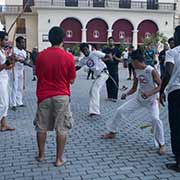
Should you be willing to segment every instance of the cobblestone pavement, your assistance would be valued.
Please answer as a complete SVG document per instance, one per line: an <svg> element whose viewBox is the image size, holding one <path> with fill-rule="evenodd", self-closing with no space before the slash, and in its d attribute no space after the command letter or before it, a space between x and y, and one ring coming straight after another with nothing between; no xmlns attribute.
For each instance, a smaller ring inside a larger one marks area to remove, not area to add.
<svg viewBox="0 0 180 180"><path fill-rule="evenodd" d="M78 72L76 82L72 88L72 101L71 106L75 121L75 125L69 136L68 142L65 149L65 155L68 162L62 167L54 167L55 155L55 133L51 131L48 135L46 147L46 159L44 163L39 163L35 161L37 149L36 142L36 134L32 122L35 114L36 108L35 88L36 82L32 82L31 70L26 68L26 89L24 101L27 107L23 108L19 108L17 112L9 111L9 123L17 129L15 132L0 132L0 180L52 180L115 180L154 180L158 179L169 180L180 180L180 174L167 170L164 163L173 161L170 147L169 128L167 118L167 108L161 109L161 118L164 123L167 147L167 154L164 156L159 156L156 149L154 147L152 135L149 128L143 130L139 128L144 122L148 120L148 114L142 117L141 112L143 111L138 111L120 122L120 130L117 139L113 140L104 140L100 139L100 135L106 132L105 126L105 122L114 115L117 107L126 101L119 100L115 103L106 101L106 92L104 87L101 94L101 117L90 119L88 116L88 90L93 80L86 80L86 73L82 70ZM121 66L120 71L120 86L125 84L130 87L131 81L127 81L127 72Z"/></svg>

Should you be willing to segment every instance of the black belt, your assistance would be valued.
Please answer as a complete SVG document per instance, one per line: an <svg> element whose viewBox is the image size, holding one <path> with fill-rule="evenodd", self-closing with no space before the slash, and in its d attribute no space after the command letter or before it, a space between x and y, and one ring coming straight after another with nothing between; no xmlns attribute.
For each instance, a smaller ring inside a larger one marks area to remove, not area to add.
<svg viewBox="0 0 180 180"><path fill-rule="evenodd" d="M101 71L101 73L104 72L108 72L108 70L109 69L105 68Z"/></svg>

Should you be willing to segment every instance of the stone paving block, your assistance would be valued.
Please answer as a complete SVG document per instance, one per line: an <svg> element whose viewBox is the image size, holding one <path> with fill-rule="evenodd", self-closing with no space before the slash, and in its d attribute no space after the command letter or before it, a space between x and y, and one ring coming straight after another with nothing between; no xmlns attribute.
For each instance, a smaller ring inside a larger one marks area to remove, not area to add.
<svg viewBox="0 0 180 180"><path fill-rule="evenodd" d="M152 175L150 176L146 176L140 177L140 180L157 180L157 177Z"/></svg>
<svg viewBox="0 0 180 180"><path fill-rule="evenodd" d="M99 174L95 173L91 174L89 174L82 176L82 179L92 179L100 177Z"/></svg>
<svg viewBox="0 0 180 180"><path fill-rule="evenodd" d="M34 180L34 177L22 177L20 178L16 178L13 180Z"/></svg>
<svg viewBox="0 0 180 180"><path fill-rule="evenodd" d="M65 180L81 180L83 179L79 176L75 177L69 177L62 179Z"/></svg>
<svg viewBox="0 0 180 180"><path fill-rule="evenodd" d="M19 173L15 174L9 174L5 175L5 179L16 178L20 178L24 176L23 173Z"/></svg>
<svg viewBox="0 0 180 180"><path fill-rule="evenodd" d="M113 180L118 180L127 179L127 176L123 175L113 175L115 176L110 176L110 179Z"/></svg>
<svg viewBox="0 0 180 180"><path fill-rule="evenodd" d="M165 178L163 179L168 178L174 177L171 175L173 174L167 173L169 174L166 173L162 174L156 175L157 178L161 179Z"/></svg>
<svg viewBox="0 0 180 180"><path fill-rule="evenodd" d="M179 180L180 178L178 177L170 177L172 178L168 178L168 180Z"/></svg>
<svg viewBox="0 0 180 180"><path fill-rule="evenodd" d="M101 177L103 178L100 177L98 178L94 178L94 180L111 180L110 177Z"/></svg>
<svg viewBox="0 0 180 180"><path fill-rule="evenodd" d="M50 176L37 176L32 178L34 179L32 180L49 180L53 178Z"/></svg>
<svg viewBox="0 0 180 180"><path fill-rule="evenodd" d="M130 178L135 177L143 177L145 175L142 173L138 173L134 172L136 173L130 173L126 176Z"/></svg>

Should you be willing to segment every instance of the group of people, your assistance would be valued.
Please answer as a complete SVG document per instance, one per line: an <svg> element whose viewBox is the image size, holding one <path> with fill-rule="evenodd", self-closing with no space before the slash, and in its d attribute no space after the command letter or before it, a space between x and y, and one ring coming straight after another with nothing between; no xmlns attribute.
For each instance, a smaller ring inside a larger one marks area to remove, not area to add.
<svg viewBox="0 0 180 180"><path fill-rule="evenodd" d="M107 87L108 100L116 101L118 98L119 82L118 69L118 65L121 60L121 54L118 48L114 46L113 37L108 38L108 46L102 51L95 50L90 51L88 43L80 43L80 50L84 56L76 66L73 56L63 49L63 42L65 35L64 31L59 27L54 27L50 29L48 37L52 46L40 52L35 59L35 73L37 77L37 87L36 91L37 99L37 111L34 123L37 133L38 155L36 159L41 163L45 157L45 151L44 147L48 131L56 130L56 139L57 149L55 166L62 166L65 162L63 155L68 132L73 127L73 120L70 108L70 86L74 83L76 76L76 72L82 67L86 65L94 74L95 78L90 88L89 117L100 115L100 91L105 83ZM155 146L159 148L159 152L161 155L165 154L165 142L163 124L159 117L159 107L158 98L163 106L165 99L165 89L168 84L168 101L169 119L171 134L172 150L175 156L176 164L167 164L167 168L180 172L180 110L180 26L175 28L174 39L174 48L168 50L164 50L165 52L160 53L160 64L164 66L163 74L161 79L159 73L150 60L152 53L138 49L134 50L132 46L129 49L130 64L133 75L133 87L122 94L121 99L123 100L137 91L136 95L118 108L113 118L108 121L106 125L108 133L101 136L106 139L111 139L115 138L122 119L141 108L145 108L150 114L149 119L153 129ZM9 59L11 56L6 58L4 51L5 42L7 41L7 34L4 32L0 32L0 87L0 108L1 130L11 129L7 124L5 120L7 116L8 104L8 96L6 92L8 84L8 75L7 70L16 68ZM17 43L17 52L22 51ZM17 63L22 60L16 55ZM17 105L23 105L18 100Z"/></svg>

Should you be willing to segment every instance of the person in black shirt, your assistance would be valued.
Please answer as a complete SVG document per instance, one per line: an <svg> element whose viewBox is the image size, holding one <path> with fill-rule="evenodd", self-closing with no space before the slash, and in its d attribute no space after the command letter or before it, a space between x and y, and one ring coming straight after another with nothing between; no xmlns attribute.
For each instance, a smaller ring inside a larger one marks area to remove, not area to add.
<svg viewBox="0 0 180 180"><path fill-rule="evenodd" d="M129 76L127 80L131 80L131 79L132 74L134 79L134 72L135 74L134 69L134 68L132 64L132 60L131 56L134 49L135 48L131 45L128 49L128 68Z"/></svg>
<svg viewBox="0 0 180 180"><path fill-rule="evenodd" d="M118 65L121 60L121 55L120 51L118 47L115 47L113 38L111 37L109 37L108 40L108 46L102 51L107 54L111 57L108 61L105 62L107 66L107 68L111 77L113 78L115 82L109 77L107 81L106 82L107 92L108 100L115 102L117 101L118 97L118 90L119 82L118 69Z"/></svg>
<svg viewBox="0 0 180 180"><path fill-rule="evenodd" d="M38 48L36 47L34 47L31 54L31 58L33 70L33 77L32 81L36 81L36 77L35 68L35 61L37 57L38 53Z"/></svg>
<svg viewBox="0 0 180 180"><path fill-rule="evenodd" d="M163 79L165 71L165 64L164 66L166 52L169 48L168 49L168 44L164 44L164 49L160 52L159 56L159 60L160 68L161 79Z"/></svg>

